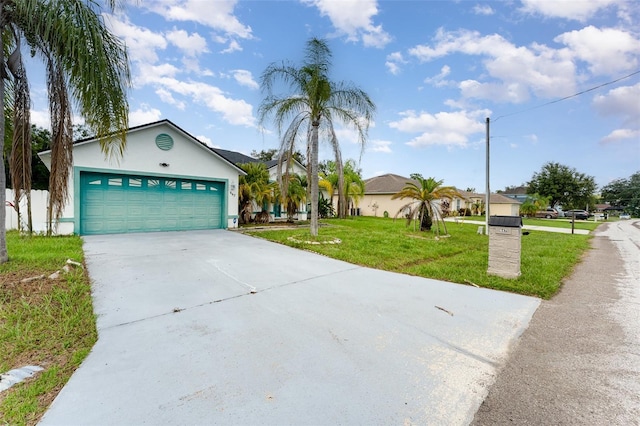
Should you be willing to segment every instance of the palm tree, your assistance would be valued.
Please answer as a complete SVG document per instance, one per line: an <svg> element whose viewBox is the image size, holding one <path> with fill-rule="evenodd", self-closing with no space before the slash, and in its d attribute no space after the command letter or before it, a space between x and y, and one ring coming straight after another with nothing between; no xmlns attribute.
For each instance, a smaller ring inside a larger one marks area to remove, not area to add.
<svg viewBox="0 0 640 426"><path fill-rule="evenodd" d="M425 178L418 174L412 174L412 178L417 182L407 182L403 189L391 197L393 199L403 199L408 198L412 200L401 207L394 217L396 217L406 211L407 224L410 224L412 220L418 219L420 223L420 231L431 231L434 218L436 220L437 232L439 233L439 222L442 222L445 234L447 233L446 226L441 214L438 200L445 199L451 200L455 197L461 197L461 195L454 186L442 186L443 180L436 180L433 177Z"/></svg>
<svg viewBox="0 0 640 426"><path fill-rule="evenodd" d="M289 178L289 182L286 194L282 197L287 213L287 222L293 222L293 218L299 211L300 204L306 201L306 188L307 186L306 177L298 174L292 174Z"/></svg>
<svg viewBox="0 0 640 426"><path fill-rule="evenodd" d="M264 163L253 162L237 165L248 174L239 177L239 214L241 223L249 223L254 207L260 207L262 211L264 204L270 202L273 198L274 186L269 183L269 173Z"/></svg>
<svg viewBox="0 0 640 426"><path fill-rule="evenodd" d="M375 105L364 91L348 83L331 81L329 75L332 54L325 41L313 38L306 43L305 58L300 67L286 62L269 65L261 76L261 88L268 94L259 107L259 115L261 124L272 117L281 137L279 161L279 182L285 188L289 179L280 179L281 162L290 161L298 139L306 140L308 165L307 178L310 183L308 193L311 199L311 217L310 232L312 236L318 236L318 145L320 136L323 136L333 149L340 179L338 186L340 197L344 195L343 186L342 161L339 144L334 128L334 120L339 120L355 128L363 148L369 124L375 110ZM289 87L291 93L287 95L274 95L274 85L278 80ZM285 173L290 173L288 164ZM289 123L284 132L285 123ZM288 191L283 187L283 194Z"/></svg>
<svg viewBox="0 0 640 426"><path fill-rule="evenodd" d="M365 183L361 176L361 170L357 168L355 161L349 158L344 164L343 169L343 189L344 193L342 197L339 196L338 205L339 217L344 218L351 205L357 205L358 201L364 196ZM326 161L321 168L319 186L323 188L329 196L330 201L335 196L339 181L336 163L333 161Z"/></svg>
<svg viewBox="0 0 640 426"><path fill-rule="evenodd" d="M124 44L107 30L101 15L102 7L95 0L0 0L0 101L5 112L6 88L13 92L13 144L25 158L30 155L29 91L22 56L22 44L43 60L46 70L52 129L51 173L49 187L49 234L54 221L58 219L68 198L68 179L72 158L72 105L100 140L103 152L109 156L121 155L124 149L128 124L128 104L126 94L130 81L128 58ZM7 261L5 218L5 181L4 161L0 161L0 249L0 263ZM4 152L5 130L5 117L3 113L0 123L0 152ZM106 0L106 5L112 10L116 8L117 0Z"/></svg>

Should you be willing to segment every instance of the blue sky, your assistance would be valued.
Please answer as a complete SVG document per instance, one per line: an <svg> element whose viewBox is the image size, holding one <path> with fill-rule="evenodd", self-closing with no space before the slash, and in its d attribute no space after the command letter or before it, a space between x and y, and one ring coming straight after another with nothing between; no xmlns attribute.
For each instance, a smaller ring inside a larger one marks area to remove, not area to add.
<svg viewBox="0 0 640 426"><path fill-rule="evenodd" d="M129 47L134 88L130 92L131 126L168 119L211 146L244 152L278 147L278 135L269 123L262 129L257 122L257 109L264 95L259 88L260 75L270 63L289 60L299 64L306 41L311 37L326 38L334 56L332 79L351 81L369 94L378 108L362 155L353 130L341 127L338 134L344 157L359 160L365 178L385 173L430 175L462 189L472 187L483 193L485 185L485 118L491 117L491 191L527 182L547 161L559 162L594 177L601 187L616 178L624 178L640 170L640 74L560 102L545 104L640 71L640 5L636 0L542 1L345 1L331 0L263 1L149 0L128 4L119 13L104 15L108 25ZM47 127L46 89L44 80L31 77L34 123ZM328 147L321 147L321 160L332 156Z"/></svg>

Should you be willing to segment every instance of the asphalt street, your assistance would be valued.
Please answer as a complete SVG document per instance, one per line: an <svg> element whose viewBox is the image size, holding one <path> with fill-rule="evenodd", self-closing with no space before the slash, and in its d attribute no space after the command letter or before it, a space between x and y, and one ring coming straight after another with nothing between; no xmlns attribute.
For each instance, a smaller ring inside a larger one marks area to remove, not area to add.
<svg viewBox="0 0 640 426"><path fill-rule="evenodd" d="M495 425L640 425L640 220L629 220L602 225L596 230L591 249L558 294L550 300L542 302L525 332L512 352L472 422L474 426Z"/></svg>

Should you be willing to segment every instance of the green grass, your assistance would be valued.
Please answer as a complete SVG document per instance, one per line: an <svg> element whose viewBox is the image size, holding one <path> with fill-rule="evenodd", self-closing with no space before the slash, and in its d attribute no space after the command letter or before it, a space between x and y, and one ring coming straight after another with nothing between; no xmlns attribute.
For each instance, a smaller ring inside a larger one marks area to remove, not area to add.
<svg viewBox="0 0 640 426"><path fill-rule="evenodd" d="M16 232L7 232L9 262L0 266L0 349L0 372L29 365L38 365L44 367L44 371L0 394L0 424L23 425L36 424L50 403L89 352L97 337L88 277L83 269L78 268L56 280L40 279L24 283L22 279L43 275L47 276L63 267L68 257L79 262L83 262L82 241L78 236L52 237L32 236L23 238Z"/></svg>
<svg viewBox="0 0 640 426"><path fill-rule="evenodd" d="M484 287L536 296L547 299L557 292L564 278L569 275L589 245L589 236L533 231L522 237L521 276L512 280L488 275L488 237L477 233L477 225L446 223L450 236L436 238L435 232L420 232L405 226L405 221L370 217L359 217L341 220L335 219L323 221L324 226L320 230L320 240L339 238L343 243L334 245L329 244L313 245L290 241L288 237L293 236L296 240L305 241L312 239L307 229L249 232L249 234L295 247L316 252L333 258L368 267L458 283L473 283Z"/></svg>

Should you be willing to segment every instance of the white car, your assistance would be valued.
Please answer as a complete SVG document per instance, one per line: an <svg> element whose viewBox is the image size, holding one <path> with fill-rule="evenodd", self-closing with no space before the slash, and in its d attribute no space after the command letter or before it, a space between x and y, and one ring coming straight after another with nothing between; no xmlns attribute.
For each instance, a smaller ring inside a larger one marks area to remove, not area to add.
<svg viewBox="0 0 640 426"><path fill-rule="evenodd" d="M632 217L628 214L622 214L618 217L622 220L630 219Z"/></svg>

